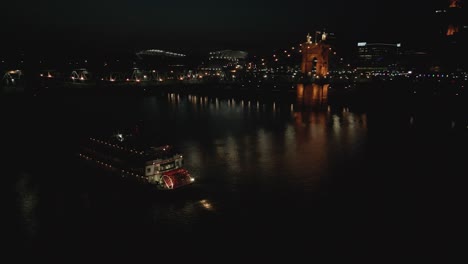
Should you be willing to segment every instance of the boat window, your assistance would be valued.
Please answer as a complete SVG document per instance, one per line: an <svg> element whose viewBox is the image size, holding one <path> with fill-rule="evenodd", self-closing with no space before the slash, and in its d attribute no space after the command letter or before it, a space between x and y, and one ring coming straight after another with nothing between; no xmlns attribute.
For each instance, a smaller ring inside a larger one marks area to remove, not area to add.
<svg viewBox="0 0 468 264"><path fill-rule="evenodd" d="M161 170L167 170L171 169L175 167L175 163L174 162L170 162L170 163L161 164L160 166Z"/></svg>

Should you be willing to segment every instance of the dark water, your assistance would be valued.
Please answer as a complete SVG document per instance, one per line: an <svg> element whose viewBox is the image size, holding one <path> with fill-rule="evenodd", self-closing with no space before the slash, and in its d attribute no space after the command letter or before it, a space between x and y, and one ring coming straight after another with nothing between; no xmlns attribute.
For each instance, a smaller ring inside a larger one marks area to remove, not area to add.
<svg viewBox="0 0 468 264"><path fill-rule="evenodd" d="M7 205L2 211L4 237L8 243L8 250L16 260L44 260L65 263L70 262L121 261L126 262L172 260L225 262L230 261L269 261L283 258L296 263L303 257L308 261L319 257L368 260L379 262L398 260L405 254L417 259L445 249L456 250L464 247L450 237L463 237L462 218L464 208L468 126L465 103L437 98L420 100L406 98L399 101L392 99L367 102L333 101L315 87L296 95L269 97L203 96L161 93L150 96L105 96L73 95L2 98L3 134L6 169L3 175ZM195 186L173 193L160 193L110 177L77 161L73 156L79 137L136 126L153 142L174 144L186 156L185 165L197 179Z"/></svg>

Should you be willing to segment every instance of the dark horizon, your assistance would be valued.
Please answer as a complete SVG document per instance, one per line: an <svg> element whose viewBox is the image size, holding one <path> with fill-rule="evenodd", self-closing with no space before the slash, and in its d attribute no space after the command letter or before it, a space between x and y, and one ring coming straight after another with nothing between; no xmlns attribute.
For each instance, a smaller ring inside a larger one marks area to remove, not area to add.
<svg viewBox="0 0 468 264"><path fill-rule="evenodd" d="M71 51L79 49L99 52L103 50L132 50L156 48L178 51L201 53L218 49L235 49L244 50L254 53L269 52L275 49L282 49L302 42L308 32L325 29L336 34L338 40L345 50L358 41L401 42L408 46L425 48L424 44L437 34L437 29L430 25L436 9L448 6L444 1L415 1L410 3L400 0L385 3L367 0L350 2L342 0L324 2L312 1L307 2L291 1L285 3L266 1L247 2L242 0L233 5L211 1L194 4L189 1L164 2L134 1L103 1L96 3L86 1L77 5L67 2L56 3L49 0L38 3L29 0L18 3L10 3L9 12L0 18L1 22L8 25L4 36L9 36L6 46L12 50L49 51Z"/></svg>

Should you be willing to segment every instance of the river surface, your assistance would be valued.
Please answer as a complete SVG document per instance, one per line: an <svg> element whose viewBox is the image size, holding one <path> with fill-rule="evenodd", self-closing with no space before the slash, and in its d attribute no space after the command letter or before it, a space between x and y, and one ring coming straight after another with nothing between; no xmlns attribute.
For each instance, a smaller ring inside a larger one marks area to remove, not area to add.
<svg viewBox="0 0 468 264"><path fill-rule="evenodd" d="M8 203L1 214L6 222L3 227L9 251L17 260L37 259L58 262L133 261L142 260L156 262L160 259L196 261L269 261L284 258L297 263L302 257L311 260L322 255L329 260L338 257L384 262L406 252L413 256L427 255L427 251L450 243L448 237L463 232L456 227L461 221L465 195L468 120L465 107L436 98L413 101L409 99L403 104L397 101L380 99L371 103L341 101L332 103L323 87L299 87L297 93L278 97L260 96L202 96L161 92L146 96L103 96L79 95L15 96L3 99L2 107L5 160L4 187ZM154 144L172 144L184 154L186 167L197 178L194 185L173 193L162 193L109 176L78 161L75 155L78 140L89 135L110 133L135 127Z"/></svg>

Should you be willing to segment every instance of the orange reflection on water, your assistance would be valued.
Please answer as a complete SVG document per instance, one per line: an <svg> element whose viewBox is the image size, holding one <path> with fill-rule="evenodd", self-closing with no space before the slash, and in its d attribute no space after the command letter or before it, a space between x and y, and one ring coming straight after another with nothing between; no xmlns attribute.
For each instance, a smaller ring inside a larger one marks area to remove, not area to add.
<svg viewBox="0 0 468 264"><path fill-rule="evenodd" d="M321 106L326 105L328 98L329 84L320 85L318 84L297 84L297 102L299 106L306 106L310 107Z"/></svg>

